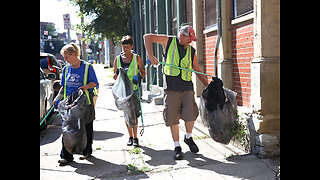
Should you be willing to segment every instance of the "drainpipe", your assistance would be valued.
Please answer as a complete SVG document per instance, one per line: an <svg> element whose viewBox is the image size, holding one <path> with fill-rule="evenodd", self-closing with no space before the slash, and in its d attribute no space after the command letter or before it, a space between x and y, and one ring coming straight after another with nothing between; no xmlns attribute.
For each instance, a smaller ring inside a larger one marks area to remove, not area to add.
<svg viewBox="0 0 320 180"><path fill-rule="evenodd" d="M218 50L221 37L222 32L221 29L221 0L216 0L216 6L217 22L217 39L215 47L214 56L214 64L215 72L215 76L218 77L218 70L217 72L218 67L217 58L217 54Z"/></svg>

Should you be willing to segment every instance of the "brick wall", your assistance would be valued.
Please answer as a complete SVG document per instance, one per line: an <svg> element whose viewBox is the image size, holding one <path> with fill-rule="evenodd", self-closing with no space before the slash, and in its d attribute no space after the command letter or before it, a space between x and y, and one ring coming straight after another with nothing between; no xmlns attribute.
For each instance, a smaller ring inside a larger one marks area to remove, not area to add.
<svg viewBox="0 0 320 180"><path fill-rule="evenodd" d="M246 106L247 108L250 104L251 84L251 70L250 63L253 59L254 55L254 47L253 43L254 39L253 24L253 19L245 22L232 26L232 51L233 73L233 79L234 91L237 92L237 99L238 105Z"/></svg>
<svg viewBox="0 0 320 180"><path fill-rule="evenodd" d="M214 51L216 43L217 35L217 31L213 32L210 33L206 34L205 33L204 40L204 70L207 74L211 75L215 75L214 72ZM211 78L208 78L210 83L211 79Z"/></svg>
<svg viewBox="0 0 320 180"><path fill-rule="evenodd" d="M232 33L232 52L233 74L233 83L234 91L237 92L237 101L238 105L242 106L249 107L250 103L251 87L251 70L250 63L253 59L254 55L254 44L253 46L254 37L253 20L249 20L233 25L231 29ZM204 70L207 74L214 75L214 52L217 35L217 31L213 31L206 34L204 34ZM208 79L211 81L211 78ZM219 53L218 58L219 60Z"/></svg>

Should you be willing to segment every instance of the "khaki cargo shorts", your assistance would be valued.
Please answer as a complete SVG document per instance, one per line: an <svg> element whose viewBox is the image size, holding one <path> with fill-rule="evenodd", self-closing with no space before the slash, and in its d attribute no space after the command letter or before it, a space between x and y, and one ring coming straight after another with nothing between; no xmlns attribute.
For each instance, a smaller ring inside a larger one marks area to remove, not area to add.
<svg viewBox="0 0 320 180"><path fill-rule="evenodd" d="M180 92L176 91L168 90L164 90L164 92L165 108L163 112L163 116L166 126L176 125L179 124L179 119L183 119L186 122L191 121L195 121L199 113L197 105L195 101L194 95L194 91L193 90Z"/></svg>

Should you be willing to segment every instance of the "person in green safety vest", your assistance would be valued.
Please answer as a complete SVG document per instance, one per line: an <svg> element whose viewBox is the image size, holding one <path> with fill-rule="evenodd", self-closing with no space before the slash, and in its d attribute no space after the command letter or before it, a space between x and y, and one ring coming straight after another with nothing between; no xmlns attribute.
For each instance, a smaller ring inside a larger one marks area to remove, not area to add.
<svg viewBox="0 0 320 180"><path fill-rule="evenodd" d="M199 114L197 105L195 101L191 72L170 66L164 66L163 70L165 75L164 84L164 94L165 108L163 114L163 116L166 126L170 126L172 137L174 144L174 159L178 160L182 160L182 150L179 141L179 118L183 119L185 122L186 134L183 141L189 146L191 152L196 153L200 150L199 149L192 139L192 131L194 126L194 122ZM165 63L191 70L202 72L198 64L197 57L195 52L196 50L189 44L193 41L197 41L193 28L189 25L185 25L180 28L178 37L165 35L151 34L144 34L144 40L145 48L151 64L158 64L158 59L153 54L152 47L152 43L157 43L162 45L164 52L163 54ZM197 73L197 76L205 86L208 86L208 81L206 76Z"/></svg>
<svg viewBox="0 0 320 180"><path fill-rule="evenodd" d="M141 83L141 79L145 77L146 75L144 64L139 55L135 53L133 53L133 40L131 36L127 35L123 36L121 40L121 44L122 52L115 58L113 67L114 69L114 74L113 78L116 80L118 76L120 67L124 69L127 74L128 77L131 82L132 88L137 97L139 97L138 94L138 83L140 84ZM127 144L129 146L133 145L136 147L140 146L139 145L139 144L137 136L137 132L138 124L132 127L131 127L125 122L129 135L129 140ZM141 85L139 85L139 91L141 94L142 90ZM139 106L139 104L136 105Z"/></svg>
<svg viewBox="0 0 320 180"><path fill-rule="evenodd" d="M85 127L87 138L87 143L85 148L82 153L83 156L80 157L81 160L86 159L90 157L92 153L93 133L93 122L95 118L95 112L93 100L94 92L95 87L99 86L99 83L92 65L80 59L80 49L75 43L71 43L66 45L61 49L60 53L68 63L63 70L63 75L61 81L61 88L59 92L54 101L54 104L57 106L60 100L64 99L78 89L82 89L86 94L88 105L85 111L84 117ZM60 153L61 159L57 162L61 165L68 163L73 161L73 155L68 152L65 147L62 140L62 149Z"/></svg>

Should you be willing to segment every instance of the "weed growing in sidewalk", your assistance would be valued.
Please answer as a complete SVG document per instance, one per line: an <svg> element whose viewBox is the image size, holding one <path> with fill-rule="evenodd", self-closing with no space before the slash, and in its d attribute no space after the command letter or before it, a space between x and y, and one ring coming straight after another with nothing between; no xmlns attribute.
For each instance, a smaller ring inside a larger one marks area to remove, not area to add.
<svg viewBox="0 0 320 180"><path fill-rule="evenodd" d="M140 154L142 152L140 148L139 147L135 147L130 150L127 150L129 154Z"/></svg>
<svg viewBox="0 0 320 180"><path fill-rule="evenodd" d="M148 166L144 166L140 168L139 168L137 164L128 164L127 167L127 171L130 176L135 175L142 174L146 172L150 172L151 170Z"/></svg>
<svg viewBox="0 0 320 180"><path fill-rule="evenodd" d="M245 115L240 115L237 113L236 112L237 120L231 131L232 136L235 136L231 139L235 142L236 141L238 141L244 149L246 151L248 151L250 148L250 136L248 128L248 124L247 119L243 116Z"/></svg>

